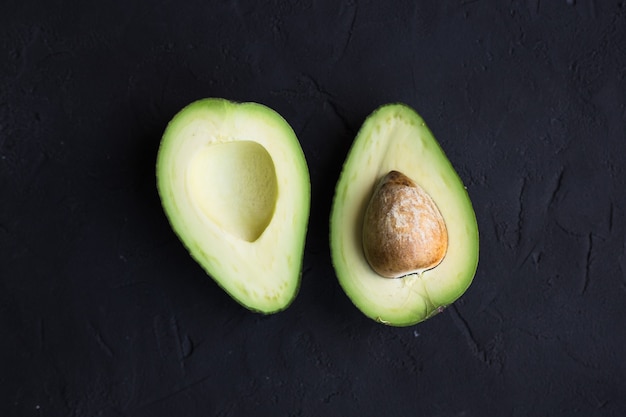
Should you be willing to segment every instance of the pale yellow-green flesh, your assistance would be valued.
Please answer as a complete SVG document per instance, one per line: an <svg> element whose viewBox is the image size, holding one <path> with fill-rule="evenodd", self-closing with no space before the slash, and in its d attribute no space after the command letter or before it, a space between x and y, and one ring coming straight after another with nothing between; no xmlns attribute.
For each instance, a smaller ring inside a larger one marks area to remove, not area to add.
<svg viewBox="0 0 626 417"><path fill-rule="evenodd" d="M421 118L410 108L398 104L383 106L367 119L356 138L348 156L338 183L331 218L331 245L333 261L340 284L353 302L364 314L381 322L399 326L414 324L429 317L456 300L470 285L476 271L478 259L478 230L475 215L468 195L460 179ZM363 254L361 234L364 211L376 183L391 170L400 171L418 183L435 201L445 221L448 233L448 249L443 261L433 269L397 279L383 278L372 270Z"/></svg>
<svg viewBox="0 0 626 417"><path fill-rule="evenodd" d="M188 172L188 192L192 202L198 205L204 215L226 231L249 242L254 242L266 228L273 216L277 193L277 182L274 165L270 155L259 143L243 140L207 145L197 151L196 155L191 159Z"/></svg>
<svg viewBox="0 0 626 417"><path fill-rule="evenodd" d="M187 106L169 124L163 137L157 161L158 188L165 211L174 230L196 260L233 298L252 310L268 313L285 309L298 291L310 201L310 185L307 164L294 132L281 116L264 106L253 103L235 103L220 99L204 99Z"/></svg>

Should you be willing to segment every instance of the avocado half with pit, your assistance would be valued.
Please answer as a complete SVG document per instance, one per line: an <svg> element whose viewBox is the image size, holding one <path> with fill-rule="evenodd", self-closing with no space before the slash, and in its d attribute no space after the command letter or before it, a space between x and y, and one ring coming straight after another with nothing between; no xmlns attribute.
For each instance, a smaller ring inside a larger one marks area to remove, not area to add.
<svg viewBox="0 0 626 417"><path fill-rule="evenodd" d="M476 217L468 194L458 175L421 117L411 108L403 104L388 104L377 109L364 122L349 152L336 187L330 222L330 241L333 264L340 284L350 299L366 316L383 323L396 326L408 326L424 320L436 314L459 298L471 284L478 265L479 239Z"/></svg>
<svg viewBox="0 0 626 417"><path fill-rule="evenodd" d="M192 256L208 274L233 298L248 309L263 313L272 313L285 309L295 297L299 287L310 204L310 179L304 155L294 131L278 113L263 105L255 103L237 103L223 99L207 98L190 104L173 117L164 132L157 157L157 186L164 210L173 229Z"/></svg>

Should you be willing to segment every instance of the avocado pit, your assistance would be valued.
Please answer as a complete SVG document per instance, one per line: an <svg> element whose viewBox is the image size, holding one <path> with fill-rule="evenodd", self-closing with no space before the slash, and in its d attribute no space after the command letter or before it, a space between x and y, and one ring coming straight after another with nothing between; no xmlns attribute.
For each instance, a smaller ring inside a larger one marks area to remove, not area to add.
<svg viewBox="0 0 626 417"><path fill-rule="evenodd" d="M366 259L374 271L385 278L396 278L434 268L442 261L446 253L448 244L448 235L445 222L436 204L426 191L403 173L391 170L377 185L365 211L362 233L363 248Z"/></svg>

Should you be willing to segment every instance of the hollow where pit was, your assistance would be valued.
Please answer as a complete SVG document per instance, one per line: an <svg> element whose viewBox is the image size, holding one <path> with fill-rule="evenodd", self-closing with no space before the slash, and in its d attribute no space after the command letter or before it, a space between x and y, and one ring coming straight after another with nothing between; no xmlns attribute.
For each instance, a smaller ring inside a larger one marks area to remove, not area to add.
<svg viewBox="0 0 626 417"><path fill-rule="evenodd" d="M234 236L249 242L254 242L261 236L273 217L278 195L278 185L274 163L268 151L259 143L246 140L210 143L197 150L190 162L187 175L188 188L190 200L196 205L205 216L222 229Z"/></svg>

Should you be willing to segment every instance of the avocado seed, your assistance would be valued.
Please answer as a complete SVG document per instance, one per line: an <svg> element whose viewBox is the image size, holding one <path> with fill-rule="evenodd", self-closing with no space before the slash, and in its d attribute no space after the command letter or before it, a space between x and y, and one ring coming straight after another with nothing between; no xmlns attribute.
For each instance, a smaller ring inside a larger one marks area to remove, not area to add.
<svg viewBox="0 0 626 417"><path fill-rule="evenodd" d="M434 268L443 260L447 250L448 240L447 229L443 218L435 203L425 190L405 175L397 171L390 171L378 184L370 200L365 212L362 235L364 254L371 267L380 275L387 278L396 278Z"/></svg>

